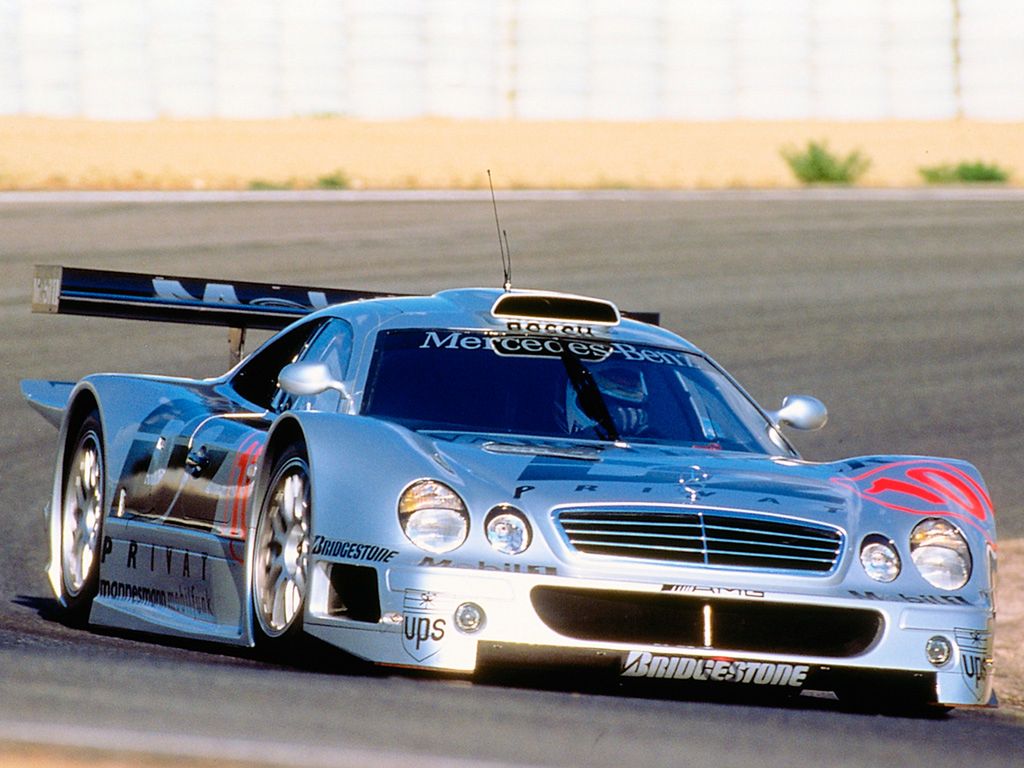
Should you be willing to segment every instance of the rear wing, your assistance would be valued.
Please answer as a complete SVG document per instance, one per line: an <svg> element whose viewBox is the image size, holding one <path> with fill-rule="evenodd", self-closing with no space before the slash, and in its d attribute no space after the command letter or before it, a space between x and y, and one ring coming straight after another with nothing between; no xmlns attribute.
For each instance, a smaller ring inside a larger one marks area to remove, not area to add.
<svg viewBox="0 0 1024 768"><path fill-rule="evenodd" d="M271 330L278 330L313 311L334 304L357 300L400 295L365 291L110 271L59 266L36 266L33 285L32 312L80 315Z"/></svg>
<svg viewBox="0 0 1024 768"><path fill-rule="evenodd" d="M354 290L111 271L47 265L36 266L33 281L32 312L79 315L217 326L230 328L229 340L233 361L240 360L246 329L279 330L311 312L337 303L399 295L400 294Z"/></svg>
<svg viewBox="0 0 1024 768"><path fill-rule="evenodd" d="M35 267L31 311L41 313L79 315L229 327L229 344L233 363L241 359L246 329L279 330L311 312L335 304L365 299L399 296L406 294L151 274L44 265ZM624 316L657 325L660 319L658 313L624 312Z"/></svg>

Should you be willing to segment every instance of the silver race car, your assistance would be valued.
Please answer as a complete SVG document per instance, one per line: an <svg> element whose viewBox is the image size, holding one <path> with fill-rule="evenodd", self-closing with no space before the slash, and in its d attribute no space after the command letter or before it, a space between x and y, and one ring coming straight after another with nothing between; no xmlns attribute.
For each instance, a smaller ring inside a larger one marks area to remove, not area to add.
<svg viewBox="0 0 1024 768"><path fill-rule="evenodd" d="M432 296L404 296L50 267L36 269L35 310L228 326L241 362L214 380L99 373L76 382L24 381L23 394L59 431L52 498L47 508L50 585L66 610L97 625L248 645L284 645L303 632L375 663L457 672L542 665L591 667L596 675L749 690L826 691L860 702L954 705L992 705L995 556L994 510L977 469L962 460L874 455L821 464L802 460L779 429L818 429L827 421L823 404L807 396L789 396L777 411L764 411L704 352L658 325L631 318L607 301L557 293L487 289L447 290ZM246 328L281 329L243 360L240 345Z"/></svg>

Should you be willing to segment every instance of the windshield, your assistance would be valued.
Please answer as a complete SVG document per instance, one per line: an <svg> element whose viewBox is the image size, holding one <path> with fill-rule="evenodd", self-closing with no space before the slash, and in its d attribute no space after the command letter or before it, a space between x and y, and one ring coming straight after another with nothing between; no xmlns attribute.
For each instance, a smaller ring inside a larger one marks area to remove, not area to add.
<svg viewBox="0 0 1024 768"><path fill-rule="evenodd" d="M577 439L695 446L713 449L778 454L781 449L769 440L766 420L744 394L706 358L679 350L636 344L553 337L444 330L419 329L388 331L379 335L363 400L362 413L393 421L415 430L460 431Z"/></svg>

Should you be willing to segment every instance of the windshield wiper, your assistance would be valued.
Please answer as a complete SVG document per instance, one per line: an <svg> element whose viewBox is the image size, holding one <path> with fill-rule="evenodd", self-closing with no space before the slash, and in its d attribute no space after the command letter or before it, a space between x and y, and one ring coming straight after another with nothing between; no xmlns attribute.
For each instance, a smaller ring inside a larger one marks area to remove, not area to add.
<svg viewBox="0 0 1024 768"><path fill-rule="evenodd" d="M572 385L577 395L577 400L584 414L595 421L599 439L611 442L620 442L621 438L606 403L592 374L581 362L577 357L566 349L561 356L562 361Z"/></svg>

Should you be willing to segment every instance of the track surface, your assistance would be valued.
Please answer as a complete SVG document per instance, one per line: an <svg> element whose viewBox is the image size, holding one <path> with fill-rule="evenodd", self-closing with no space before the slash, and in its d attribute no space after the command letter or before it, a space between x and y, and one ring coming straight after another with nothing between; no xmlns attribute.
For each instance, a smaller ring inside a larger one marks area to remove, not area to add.
<svg viewBox="0 0 1024 768"><path fill-rule="evenodd" d="M0 340L0 517L5 541L0 559L0 738L86 745L120 738L115 748L285 764L442 765L451 757L508 764L781 766L808 765L1020 765L1024 751L1021 720L961 710L938 722L850 714L829 701L769 706L613 690L587 690L587 680L561 681L555 686L498 686L367 670L323 657L294 668L274 666L245 653L73 629L59 624L44 581L41 509L48 493L56 433L20 402L19 378L74 378L99 369L211 375L222 371L228 350L222 330L29 315L28 300L32 264L47 263L405 291L430 291L455 285L500 283L501 273L489 203L412 201L406 203L0 204ZM1017 499L1024 444L1024 201L649 200L504 202L500 210L513 247L516 285L598 294L630 309L661 310L664 323L707 349L769 408L790 392L814 393L831 406L831 425L821 433L795 436L806 457L818 460L878 451L967 457L985 473L1000 517L1000 537L1024 537L1024 511Z"/></svg>

